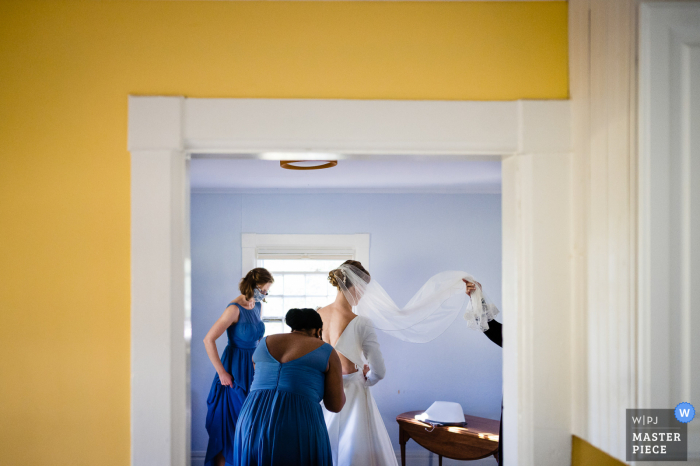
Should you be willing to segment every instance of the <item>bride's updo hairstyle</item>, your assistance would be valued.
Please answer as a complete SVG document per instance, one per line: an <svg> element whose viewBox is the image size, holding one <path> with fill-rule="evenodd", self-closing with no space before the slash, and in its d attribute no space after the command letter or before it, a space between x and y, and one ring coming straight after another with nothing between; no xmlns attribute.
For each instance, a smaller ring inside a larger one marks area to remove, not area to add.
<svg viewBox="0 0 700 466"><path fill-rule="evenodd" d="M301 331L322 329L323 325L321 317L316 310L308 308L303 308L301 309L295 308L288 311L285 317L285 323L293 330Z"/></svg>
<svg viewBox="0 0 700 466"><path fill-rule="evenodd" d="M339 289L341 289L340 283L342 283L345 289L352 287L352 285L347 277L344 276L343 272L339 269L335 269L331 271L330 270L328 279L331 285ZM347 260L341 265L349 265L355 267L361 271L369 277L371 277L369 273L362 265L359 261L351 260Z"/></svg>
<svg viewBox="0 0 700 466"><path fill-rule="evenodd" d="M245 296L247 300L251 300L253 297L255 288L262 286L268 283L273 283L274 279L271 273L266 268L254 268L248 272L244 278L242 278L239 284L240 293Z"/></svg>

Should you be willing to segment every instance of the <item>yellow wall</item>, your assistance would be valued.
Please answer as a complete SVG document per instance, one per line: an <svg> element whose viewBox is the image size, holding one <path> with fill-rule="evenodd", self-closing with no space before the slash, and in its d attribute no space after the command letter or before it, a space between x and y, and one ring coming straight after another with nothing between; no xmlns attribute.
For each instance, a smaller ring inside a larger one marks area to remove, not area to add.
<svg viewBox="0 0 700 466"><path fill-rule="evenodd" d="M613 457L592 445L586 441L574 435L572 438L572 466L624 466L625 463Z"/></svg>
<svg viewBox="0 0 700 466"><path fill-rule="evenodd" d="M565 2L410 3L203 2L68 2L0 1L0 321L0 464L85 465L127 465L129 459L129 158L126 148L127 98L129 94L184 95L198 97L256 97L493 100L567 98L567 14Z"/></svg>

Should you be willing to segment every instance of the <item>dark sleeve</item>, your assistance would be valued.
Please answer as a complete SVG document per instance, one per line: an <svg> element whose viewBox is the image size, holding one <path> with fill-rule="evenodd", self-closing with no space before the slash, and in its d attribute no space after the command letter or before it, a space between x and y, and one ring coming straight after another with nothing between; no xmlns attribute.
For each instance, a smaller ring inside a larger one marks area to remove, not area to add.
<svg viewBox="0 0 700 466"><path fill-rule="evenodd" d="M484 332L484 333L492 342L496 344L500 347L502 347L502 324L495 320L493 320L489 322L488 321L489 329Z"/></svg>

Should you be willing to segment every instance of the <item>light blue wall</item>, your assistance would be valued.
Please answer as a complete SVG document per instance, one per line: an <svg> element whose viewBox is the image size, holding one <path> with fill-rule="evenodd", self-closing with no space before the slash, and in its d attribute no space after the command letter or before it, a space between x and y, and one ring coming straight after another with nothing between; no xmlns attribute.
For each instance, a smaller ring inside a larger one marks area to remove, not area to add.
<svg viewBox="0 0 700 466"><path fill-rule="evenodd" d="M192 281L192 451L205 451L208 437L205 428L206 400L215 372L207 357L202 341L207 331L234 297L238 295L237 284L241 276L241 233L294 234L338 234L371 233L370 272L402 307L430 276L444 270L463 270L471 273L480 280L490 297L501 307L501 196L497 194L193 194L191 205ZM377 332L387 367L387 377L373 387L372 391L396 449L398 449L398 427L394 417L405 411L425 409L435 400L460 402L468 414L495 419L500 417L502 352L480 332L467 329L465 320L457 319L451 328L435 341L424 344L406 343ZM220 352L226 346L226 337L218 341Z"/></svg>

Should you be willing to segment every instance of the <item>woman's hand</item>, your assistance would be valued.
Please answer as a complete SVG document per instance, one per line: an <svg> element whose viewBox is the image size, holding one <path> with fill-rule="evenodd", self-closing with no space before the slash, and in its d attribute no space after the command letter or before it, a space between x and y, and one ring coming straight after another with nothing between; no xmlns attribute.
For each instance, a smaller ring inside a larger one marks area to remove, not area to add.
<svg viewBox="0 0 700 466"><path fill-rule="evenodd" d="M233 377L228 372L224 371L223 373L219 374L220 381L222 386L234 387L233 386Z"/></svg>
<svg viewBox="0 0 700 466"><path fill-rule="evenodd" d="M475 291L477 285L478 285L480 289L481 287L480 283L476 282L470 282L465 279L461 279L466 285L466 293L470 296L473 291Z"/></svg>
<svg viewBox="0 0 700 466"><path fill-rule="evenodd" d="M363 368L363 375L365 379L366 381L367 379L367 374L370 370L370 369L369 365L365 364Z"/></svg>

